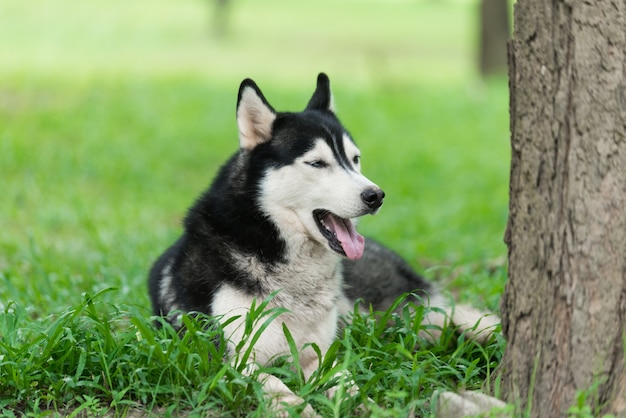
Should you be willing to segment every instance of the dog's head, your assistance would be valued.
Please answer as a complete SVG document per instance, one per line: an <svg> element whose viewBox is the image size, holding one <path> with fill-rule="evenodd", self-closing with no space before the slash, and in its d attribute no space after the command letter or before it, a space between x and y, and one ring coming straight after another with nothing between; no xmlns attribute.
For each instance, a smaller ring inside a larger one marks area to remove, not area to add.
<svg viewBox="0 0 626 418"><path fill-rule="evenodd" d="M318 75L316 90L303 112L276 112L269 104L255 83L248 79L242 82L239 92L237 108L237 119L241 152L248 154L249 168L258 180L259 208L275 223L285 239L298 234L314 240L341 255L354 259L362 257L365 239L355 230L355 218L377 212L383 202L384 192L361 173L360 152L349 134L336 117L329 79L324 73Z"/></svg>

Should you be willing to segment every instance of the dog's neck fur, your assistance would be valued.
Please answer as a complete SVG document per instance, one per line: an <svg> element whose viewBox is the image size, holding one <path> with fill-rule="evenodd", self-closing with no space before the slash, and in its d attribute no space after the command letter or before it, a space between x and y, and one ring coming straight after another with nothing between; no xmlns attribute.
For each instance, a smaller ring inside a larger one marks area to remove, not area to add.
<svg viewBox="0 0 626 418"><path fill-rule="evenodd" d="M247 277L257 282L255 287L259 292L259 296L265 297L274 292L278 291L274 304L290 309L288 305L305 303L310 304L313 299L318 303L325 304L334 303L341 292L343 287L343 276L341 260L340 256L325 246L301 232L290 236L285 242L285 260L269 264L263 261L260 255L245 256L235 253L232 257L233 265ZM312 300L303 301L304 298Z"/></svg>

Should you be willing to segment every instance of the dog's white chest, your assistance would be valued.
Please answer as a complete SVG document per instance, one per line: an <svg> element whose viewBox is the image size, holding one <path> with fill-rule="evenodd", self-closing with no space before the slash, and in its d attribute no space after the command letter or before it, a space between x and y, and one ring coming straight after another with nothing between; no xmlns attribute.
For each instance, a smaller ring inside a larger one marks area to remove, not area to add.
<svg viewBox="0 0 626 418"><path fill-rule="evenodd" d="M242 352L247 350L249 342L256 333L260 333L252 351L254 356L252 360L260 364L268 364L278 356L290 354L290 349L283 330L283 324L287 327L294 340L296 347L301 353L300 359L301 363L307 363L312 360L315 355L312 349L301 351L305 344L312 343L318 345L322 353L326 351L336 336L338 313L338 307L330 300L319 303L297 306L299 301L291 300L285 304L285 298L281 298L280 292L276 297L280 306L286 308L289 312L282 313L263 329L265 323L271 315L260 316L251 330L246 331L246 318L253 303L257 306L262 302L229 285L223 285L214 296L212 307L213 314L219 317L222 324L227 323L224 327L229 346L229 353L232 357L237 351ZM244 339L246 343L241 344ZM289 295L284 295L289 299Z"/></svg>

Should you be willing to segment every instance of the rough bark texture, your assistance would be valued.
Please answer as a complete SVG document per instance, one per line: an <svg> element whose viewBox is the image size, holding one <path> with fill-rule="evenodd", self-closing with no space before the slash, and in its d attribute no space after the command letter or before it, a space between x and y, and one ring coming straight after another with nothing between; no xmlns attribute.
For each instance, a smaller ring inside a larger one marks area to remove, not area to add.
<svg viewBox="0 0 626 418"><path fill-rule="evenodd" d="M510 32L509 17L508 0L480 0L480 41L479 56L480 71L482 76L498 75L505 75L507 70L507 42Z"/></svg>
<svg viewBox="0 0 626 418"><path fill-rule="evenodd" d="M600 384L593 400L600 412L611 412L619 416L626 416L626 120L626 0L582 1L519 0L515 7L514 36L509 47L510 102L512 157L510 185L510 215L505 239L509 249L509 279L502 302L502 326L508 345L500 367L504 397L508 402L519 402L524 409L532 401L532 417L562 416L575 401L576 392Z"/></svg>

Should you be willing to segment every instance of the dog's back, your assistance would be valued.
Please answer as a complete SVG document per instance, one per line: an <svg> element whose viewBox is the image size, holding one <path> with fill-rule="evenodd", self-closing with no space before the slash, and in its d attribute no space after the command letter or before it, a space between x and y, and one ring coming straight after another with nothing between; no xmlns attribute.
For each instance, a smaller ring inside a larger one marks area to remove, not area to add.
<svg viewBox="0 0 626 418"><path fill-rule="evenodd" d="M431 283L427 281L413 270L406 261L393 251L374 240L368 238L366 242L364 256L357 260L343 260L344 277L346 294L351 301L361 300L367 308L370 304L374 311L387 311L400 296L407 293L413 294L410 300L418 304L427 303L430 296L436 294Z"/></svg>

